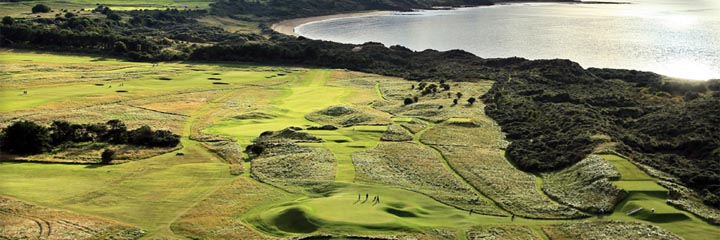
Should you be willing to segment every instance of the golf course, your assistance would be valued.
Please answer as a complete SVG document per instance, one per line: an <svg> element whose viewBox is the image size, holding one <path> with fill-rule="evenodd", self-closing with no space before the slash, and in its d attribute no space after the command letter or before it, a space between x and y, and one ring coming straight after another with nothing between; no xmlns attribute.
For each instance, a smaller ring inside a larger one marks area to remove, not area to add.
<svg viewBox="0 0 720 240"><path fill-rule="evenodd" d="M120 119L130 130L145 125L179 134L181 143L175 148L154 148L116 147L96 143L27 156L3 155L0 167L0 238L7 239L264 239L287 238L448 239L713 239L720 235L720 228L691 213L668 204L669 190L658 184L659 180L623 156L606 152L596 154L592 164L601 164L620 177L600 176L593 180L610 182L611 194L625 194L601 215L592 207L608 203L574 202L545 184L572 186L572 178L525 173L504 157L507 142L499 126L485 113L482 101L452 104L459 92L466 96L481 96L491 88L493 81L451 82L448 90L422 96L410 105L402 101L414 95L417 82L348 70L264 65L194 62L141 63L92 56L0 49L0 99L0 124L3 128L20 118L49 126L54 119L85 124ZM100 165L100 150L109 147L127 158ZM582 176L574 172L566 176Z"/></svg>

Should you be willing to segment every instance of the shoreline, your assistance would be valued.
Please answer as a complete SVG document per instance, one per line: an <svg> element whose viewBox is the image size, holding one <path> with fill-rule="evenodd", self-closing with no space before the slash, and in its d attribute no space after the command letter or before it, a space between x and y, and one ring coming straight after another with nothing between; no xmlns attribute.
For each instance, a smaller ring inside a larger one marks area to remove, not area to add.
<svg viewBox="0 0 720 240"><path fill-rule="evenodd" d="M331 19L340 18L359 17L380 15L389 14L393 13L393 11L381 11L370 11L338 14L319 16L303 18L291 19L282 21L271 25L271 29L279 33L291 36L301 36L295 32L295 28L301 25L313 22L321 21Z"/></svg>

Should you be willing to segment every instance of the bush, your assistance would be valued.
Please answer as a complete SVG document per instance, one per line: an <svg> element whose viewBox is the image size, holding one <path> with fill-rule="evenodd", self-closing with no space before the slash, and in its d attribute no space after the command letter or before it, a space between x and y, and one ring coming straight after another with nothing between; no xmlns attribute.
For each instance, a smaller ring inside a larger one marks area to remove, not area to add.
<svg viewBox="0 0 720 240"><path fill-rule="evenodd" d="M405 98L404 101L404 105L408 105L414 103L413 99L409 98Z"/></svg>
<svg viewBox="0 0 720 240"><path fill-rule="evenodd" d="M47 13L51 11L51 8L43 4L37 4L31 9L32 11L32 13Z"/></svg>
<svg viewBox="0 0 720 240"><path fill-rule="evenodd" d="M9 16L5 16L4 18L3 16L2 23L4 25L10 25L14 24L15 21L14 18L13 18Z"/></svg>
<svg viewBox="0 0 720 240"><path fill-rule="evenodd" d="M180 136L172 133L172 132L164 130L153 131L149 126L145 125L137 129L128 132L128 143L139 146L154 147L174 147L180 143Z"/></svg>
<svg viewBox="0 0 720 240"><path fill-rule="evenodd" d="M2 142L3 150L11 153L24 155L41 153L45 151L50 147L51 139L47 128L36 124L30 121L20 121L14 123L5 129L4 128Z"/></svg>
<svg viewBox="0 0 720 240"><path fill-rule="evenodd" d="M102 152L101 157L101 163L104 164L108 164L114 159L115 155L115 151L110 149L106 149Z"/></svg>

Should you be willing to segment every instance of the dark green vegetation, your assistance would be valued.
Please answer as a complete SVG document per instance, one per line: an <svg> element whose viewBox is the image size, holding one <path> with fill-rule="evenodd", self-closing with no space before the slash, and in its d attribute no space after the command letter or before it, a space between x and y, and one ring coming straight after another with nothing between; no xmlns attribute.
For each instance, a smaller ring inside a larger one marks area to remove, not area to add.
<svg viewBox="0 0 720 240"><path fill-rule="evenodd" d="M197 48L197 44L204 44L225 41L240 41L257 40L261 38L254 34L228 33L221 28L201 24L196 18L207 15L206 10L179 10L175 9L161 10L140 10L117 12L108 7L99 6L89 14L87 10L76 10L77 15L70 12L66 14L57 14L55 18L34 18L14 19L8 16L0 27L0 46L19 48L26 48L81 52L100 53L118 56L124 56L134 60L151 61L174 60L185 59L192 50Z"/></svg>
<svg viewBox="0 0 720 240"><path fill-rule="evenodd" d="M627 70L601 69L585 70L575 63L568 61L552 60L519 63L507 66L520 71L505 79L499 79L488 94L483 97L488 104L488 114L500 123L512 143L507 150L507 155L526 171L544 171L560 169L579 161L601 144L610 143L616 144L615 150L630 156L638 161L671 174L688 186L696 189L704 198L704 202L716 208L720 207L720 120L720 81L696 82L686 82L666 80L654 74Z"/></svg>
<svg viewBox="0 0 720 240"><path fill-rule="evenodd" d="M489 0L339 0L269 0L265 1L245 0L222 0L212 4L212 14L225 15L245 14L260 17L264 17L277 20L282 19L324 15L346 12L352 12L372 10L410 11L413 9L424 9L431 8L435 6L474 6L493 5L493 2Z"/></svg>
<svg viewBox="0 0 720 240"><path fill-rule="evenodd" d="M53 121L49 128L37 124L31 121L21 121L15 122L2 131L2 136L0 143L1 148L9 153L24 155L41 153L56 148L63 148L69 145L86 142L104 142L114 144L128 144L147 147L174 147L180 143L180 136L166 130L153 130L148 126L143 126L137 129L129 131L123 122L119 120L111 120L104 124L100 123L96 124L75 124L64 121ZM102 160L110 159L113 154L103 152Z"/></svg>

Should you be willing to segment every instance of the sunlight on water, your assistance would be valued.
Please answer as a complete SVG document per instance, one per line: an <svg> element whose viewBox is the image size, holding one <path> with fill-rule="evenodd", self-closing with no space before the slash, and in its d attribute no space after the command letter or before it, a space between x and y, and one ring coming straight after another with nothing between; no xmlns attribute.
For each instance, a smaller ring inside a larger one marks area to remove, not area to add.
<svg viewBox="0 0 720 240"><path fill-rule="evenodd" d="M391 15L354 18L336 19L302 25L295 29L304 37L357 44L373 41L388 45L402 45L414 50L434 49L441 50L462 49L484 58L507 57L517 56L532 59L564 58L575 61L586 67L618 68L651 71L674 77L703 80L720 77L720 0L629 0L633 4L574 4L552 3L525 3L442 11L428 11L405 15Z"/></svg>
<svg viewBox="0 0 720 240"><path fill-rule="evenodd" d="M671 77L683 78L693 80L705 80L714 78L720 76L720 72L717 71L707 65L690 60L677 60L671 61L663 65L650 70L657 73L665 75Z"/></svg>

